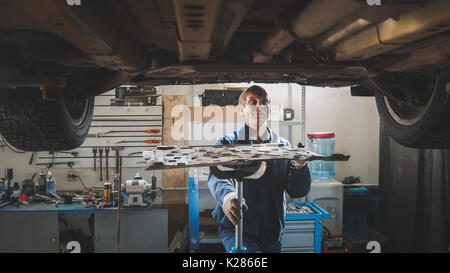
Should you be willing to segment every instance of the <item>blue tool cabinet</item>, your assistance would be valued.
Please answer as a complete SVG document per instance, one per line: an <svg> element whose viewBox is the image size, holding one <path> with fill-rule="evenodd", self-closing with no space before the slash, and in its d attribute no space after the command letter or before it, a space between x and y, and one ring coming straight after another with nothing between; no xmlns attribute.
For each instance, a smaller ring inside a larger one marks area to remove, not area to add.
<svg viewBox="0 0 450 273"><path fill-rule="evenodd" d="M282 236L282 252L285 253L321 253L321 241L322 219L331 217L329 213L313 202L289 202L290 203L308 207L313 213L303 214L305 213L293 214L286 214L285 220L286 224L284 232Z"/></svg>
<svg viewBox="0 0 450 273"><path fill-rule="evenodd" d="M329 213L313 202L288 202L296 204L300 206L306 206L314 212L313 214L287 214L285 218L286 225L285 230L282 236L282 252L291 252L295 253L302 252L321 253L321 241L322 219L331 217ZM198 250L200 246L199 227L199 202L198 183L193 177L189 177L189 210L190 232L190 251L194 252Z"/></svg>

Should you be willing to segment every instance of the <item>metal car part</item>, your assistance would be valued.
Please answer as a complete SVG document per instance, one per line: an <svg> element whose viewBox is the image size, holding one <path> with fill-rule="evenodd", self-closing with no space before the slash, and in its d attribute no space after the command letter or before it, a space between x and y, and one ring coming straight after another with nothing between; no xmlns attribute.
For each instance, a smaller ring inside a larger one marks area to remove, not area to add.
<svg viewBox="0 0 450 273"><path fill-rule="evenodd" d="M145 170L152 170L178 168L197 167L227 165L246 165L251 164L257 161L281 159L313 161L313 160L336 161L347 161L350 156L341 154L335 154L327 156L320 155L312 152L308 149L289 146L284 146L284 144L271 143L244 145L237 144L225 145L199 146L160 146L143 151L142 155L147 164Z"/></svg>

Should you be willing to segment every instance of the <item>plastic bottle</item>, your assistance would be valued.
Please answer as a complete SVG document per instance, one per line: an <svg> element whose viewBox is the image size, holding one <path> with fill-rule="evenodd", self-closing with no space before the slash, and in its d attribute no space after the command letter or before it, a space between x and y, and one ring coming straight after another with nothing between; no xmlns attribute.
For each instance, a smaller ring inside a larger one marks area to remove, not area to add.
<svg viewBox="0 0 450 273"><path fill-rule="evenodd" d="M13 192L13 185L14 181L13 176L13 169L5 169L5 186L6 200L10 200L11 197Z"/></svg>
<svg viewBox="0 0 450 273"><path fill-rule="evenodd" d="M13 191L12 193L12 197L17 197L21 194L21 190L18 183L16 183L18 182L14 183Z"/></svg>
<svg viewBox="0 0 450 273"><path fill-rule="evenodd" d="M46 173L43 171L41 171L38 177L38 185L39 183L38 189L38 193L41 194L46 194L46 179L47 181Z"/></svg>
<svg viewBox="0 0 450 273"><path fill-rule="evenodd" d="M1 178L0 181L0 199L3 195L5 190L4 183L4 182Z"/></svg>
<svg viewBox="0 0 450 273"><path fill-rule="evenodd" d="M47 175L46 188L46 193L47 195L51 195L51 193L57 194L56 193L55 184L55 180L51 172L49 171Z"/></svg>
<svg viewBox="0 0 450 273"><path fill-rule="evenodd" d="M335 134L332 132L316 132L312 133L308 133L308 145L311 151L318 154L326 156L332 155L334 153L336 140L335 139ZM336 173L334 161L329 161L318 160L307 163L310 169L311 175L311 180L324 181L331 181L334 177Z"/></svg>

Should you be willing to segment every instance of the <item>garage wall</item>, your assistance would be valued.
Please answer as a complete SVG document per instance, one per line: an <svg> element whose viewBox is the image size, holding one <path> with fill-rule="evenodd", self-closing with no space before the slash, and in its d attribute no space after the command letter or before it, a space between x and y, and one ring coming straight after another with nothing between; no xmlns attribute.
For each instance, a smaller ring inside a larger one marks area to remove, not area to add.
<svg viewBox="0 0 450 273"><path fill-rule="evenodd" d="M348 154L351 156L348 162L336 162L336 179L341 181L348 176L359 176L362 183L369 184L378 184L379 157L379 120L374 97L353 97L351 96L349 87L341 88L328 88L306 87L306 132L321 131L333 131L336 135L336 152Z"/></svg>
<svg viewBox="0 0 450 273"><path fill-rule="evenodd" d="M350 162L336 162L337 179L341 180L347 176L360 176L363 183L378 184L378 153L379 121L373 97L351 97L349 88L326 88L306 87L306 132L317 131L335 131L337 138L336 152L342 152L351 155ZM20 185L24 179L30 179L33 173L41 169L27 164L32 153L17 154L12 152L5 148L0 148L0 177L4 177L4 168L13 168L15 179ZM272 104L294 108L295 114L294 120L300 120L301 86L292 83L292 100L288 101L288 84L261 84L268 92L272 99ZM200 105L199 95L206 89L222 89L226 86L249 86L248 82L241 84L225 84L186 86L161 86L157 88L164 95L185 95L189 105ZM56 184L57 190L81 189L82 187L79 181L67 182L65 177L68 169L59 169L53 168L52 171L56 178ZM98 176L91 168L74 169L82 178L87 187L102 187L103 183L99 181ZM123 168L124 179L134 177L135 173L139 172L149 181L152 173L144 171L140 168ZM301 126L292 126L293 135L291 143L295 145L301 140ZM287 127L280 126L280 135L287 138ZM161 186L161 176L157 172L158 186ZM216 141L204 141L204 144L210 144ZM195 101L191 101L191 91ZM224 135L221 132L217 132L218 136ZM224 134L227 127L224 126Z"/></svg>

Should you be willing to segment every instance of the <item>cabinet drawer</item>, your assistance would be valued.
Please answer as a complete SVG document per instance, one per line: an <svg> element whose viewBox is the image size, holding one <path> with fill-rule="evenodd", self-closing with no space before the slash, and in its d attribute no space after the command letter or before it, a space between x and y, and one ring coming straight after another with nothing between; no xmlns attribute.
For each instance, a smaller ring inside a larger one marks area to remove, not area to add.
<svg viewBox="0 0 450 273"><path fill-rule="evenodd" d="M315 252L314 248L308 247L283 247L281 251L283 253L315 253Z"/></svg>
<svg viewBox="0 0 450 273"><path fill-rule="evenodd" d="M282 237L282 247L314 247L314 232L312 231L285 231L285 232Z"/></svg>
<svg viewBox="0 0 450 273"><path fill-rule="evenodd" d="M305 220L297 221L299 220L294 220L292 221L286 221L285 230L311 230L313 231L315 227L315 221L313 220Z"/></svg>

